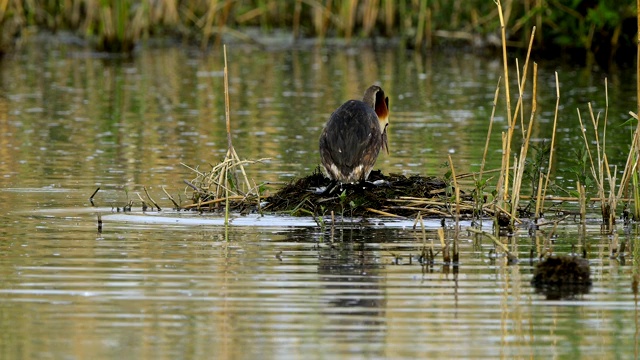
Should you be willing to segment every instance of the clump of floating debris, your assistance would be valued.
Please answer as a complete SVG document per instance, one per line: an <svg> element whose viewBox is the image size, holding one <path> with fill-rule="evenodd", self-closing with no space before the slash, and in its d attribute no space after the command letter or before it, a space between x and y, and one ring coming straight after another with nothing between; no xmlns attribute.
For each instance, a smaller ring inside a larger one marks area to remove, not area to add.
<svg viewBox="0 0 640 360"><path fill-rule="evenodd" d="M251 183L245 173L244 165L251 164L265 159L255 161L245 160L240 160L234 152L233 157L229 157L220 163L212 167L211 171L203 171L183 165L187 167L196 173L196 177L190 181L184 180L185 184L193 190L191 197L192 203L182 207L183 209L203 211L224 211L227 206L233 211L244 212L256 210L260 202L260 186Z"/></svg>
<svg viewBox="0 0 640 360"><path fill-rule="evenodd" d="M553 299L572 298L578 295L588 293L591 285L590 272L590 268L588 260L582 257L565 255L559 256L554 256L548 257L536 265L532 282L537 291L546 295L548 299Z"/></svg>

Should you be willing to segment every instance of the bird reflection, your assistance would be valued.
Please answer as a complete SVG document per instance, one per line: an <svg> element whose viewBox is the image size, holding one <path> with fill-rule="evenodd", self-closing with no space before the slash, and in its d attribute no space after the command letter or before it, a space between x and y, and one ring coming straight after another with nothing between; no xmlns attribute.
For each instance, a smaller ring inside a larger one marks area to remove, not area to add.
<svg viewBox="0 0 640 360"><path fill-rule="evenodd" d="M321 244L319 251L318 271L319 279L324 289L325 298L330 307L325 310L332 323L332 328L348 331L350 341L371 344L384 344L386 333L385 312L387 303L384 278L381 274L384 267L381 263L380 254L374 250L378 244L385 241L385 231L366 229L343 229L335 231L338 238ZM373 346L365 357L379 357L384 354Z"/></svg>

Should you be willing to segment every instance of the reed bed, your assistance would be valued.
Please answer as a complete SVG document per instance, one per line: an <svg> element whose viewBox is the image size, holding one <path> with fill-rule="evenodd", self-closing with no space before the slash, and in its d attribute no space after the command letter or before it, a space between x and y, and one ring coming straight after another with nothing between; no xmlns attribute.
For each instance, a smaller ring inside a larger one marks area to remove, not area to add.
<svg viewBox="0 0 640 360"><path fill-rule="evenodd" d="M500 41L494 35L501 25L501 19L510 24L505 30L509 35L508 46L526 49L532 37L527 30L534 26L547 32L543 36L554 41L545 43L538 37L537 47L547 47L551 51L560 47L571 47L588 51L603 49L610 58L616 51L634 46L636 42L622 31L625 21L633 20L635 12L634 4L624 3L613 6L603 0L587 5L580 2L568 6L556 1L527 0L522 2L508 1L505 10L499 13L492 1L478 0L408 0L404 1L386 0L367 1L351 0L207 0L185 1L172 0L144 1L126 0L110 1L88 0L16 1L0 0L0 49L10 51L16 37L27 33L26 28L33 27L54 31L69 30L92 41L97 50L127 52L144 39L155 36L170 35L194 42L206 49L211 43L220 44L223 36L242 41L257 41L243 30L249 28L257 28L264 32L280 29L286 30L296 39L303 37L314 37L321 40L330 37L344 38L347 42L355 38L387 37L401 39L408 47L427 48L440 43L458 43L477 46L500 46ZM590 37L581 36L585 29L590 29Z"/></svg>

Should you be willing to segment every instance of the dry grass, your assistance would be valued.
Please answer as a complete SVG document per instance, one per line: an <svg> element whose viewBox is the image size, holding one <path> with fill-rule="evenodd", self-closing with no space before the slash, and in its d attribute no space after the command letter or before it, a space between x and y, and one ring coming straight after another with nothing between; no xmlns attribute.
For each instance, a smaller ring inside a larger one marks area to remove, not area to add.
<svg viewBox="0 0 640 360"><path fill-rule="evenodd" d="M560 83L556 72L556 99L553 130L548 165L545 173L539 170L538 184L536 193L529 196L522 195L522 183L531 135L532 127L536 117L537 107L537 64L533 64L531 99L529 120L525 121L523 98L526 88L529 59L536 29L532 31L524 67L520 68L516 59L516 68L518 72L518 102L512 112L509 82L509 68L506 43L507 16L502 13L510 9L503 9L500 1L495 1L501 23L505 112L505 117L509 125L507 131L502 133L502 143L503 155L500 175L497 181L494 201L484 205L485 213L489 207L496 214L508 214L512 225L518 218L518 209L522 198L535 198L536 202L534 215L536 219L544 213L545 201L562 198L547 195L548 188L552 173L553 158L556 150L555 136L560 105ZM638 186L638 167L640 156L640 122L633 135L628 157L622 177L618 179L617 167L609 164L606 149L606 141L608 110L608 86L605 78L604 93L606 104L603 114L595 114L589 102L588 106L591 128L587 129L578 110L578 118L582 131L591 177L596 184L595 189L597 196L590 201L600 201L603 224L612 232L615 221L618 202L634 200L636 212L640 212L640 190ZM586 204L589 197L585 184L578 181L578 197L566 200L579 203L582 222L584 223L586 214ZM516 140L521 143L518 155L512 153L512 147ZM482 164L479 175L481 180L485 168ZM633 196L623 197L625 191L631 192ZM519 126L521 130L519 138L515 130ZM493 122L495 106L489 121ZM491 134L491 125L487 138L487 145ZM486 146L481 164L485 162ZM497 101L499 91L496 89L496 101Z"/></svg>
<svg viewBox="0 0 640 360"><path fill-rule="evenodd" d="M209 206L210 210L218 208L224 201L225 219L225 224L228 224L229 214L231 206L235 208L259 207L260 195L260 187L250 182L243 166L267 159L255 160L241 160L238 155L233 145L231 133L230 103L228 85L228 67L226 49L226 45L223 49L224 55L224 81L225 103L225 115L228 147L225 158L208 172L201 172L184 164L198 175L190 182L184 181L194 190L192 196L193 204L188 205L184 208L193 208L200 209L204 206Z"/></svg>

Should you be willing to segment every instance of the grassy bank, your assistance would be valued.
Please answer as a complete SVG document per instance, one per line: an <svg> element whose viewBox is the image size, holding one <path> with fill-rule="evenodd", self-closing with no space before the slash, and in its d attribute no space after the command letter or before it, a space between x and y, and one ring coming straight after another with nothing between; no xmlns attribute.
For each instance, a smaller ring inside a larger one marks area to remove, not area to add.
<svg viewBox="0 0 640 360"><path fill-rule="evenodd" d="M88 40L98 51L129 51L143 39L156 36L173 36L198 44L204 48L220 42L222 36L230 36L242 41L253 41L244 30L257 27L267 34L274 29L290 31L294 38L313 37L321 40L328 37L339 37L349 41L355 38L385 37L401 39L407 47L424 48L452 43L476 46L500 46L500 19L494 2L485 0L360 0L236 0L182 1L172 0L144 1L122 0L75 0L19 1L0 0L0 52L11 52L17 39L29 33L31 29L56 31L69 30ZM508 45L527 49L530 37L529 29L536 25L540 32L535 44L537 51L562 49L581 55L590 54L610 60L618 53L635 49L635 19L636 9L634 0L623 0L614 4L607 0L575 0L570 3L554 0L526 0L522 1L505 1L503 5Z"/></svg>

